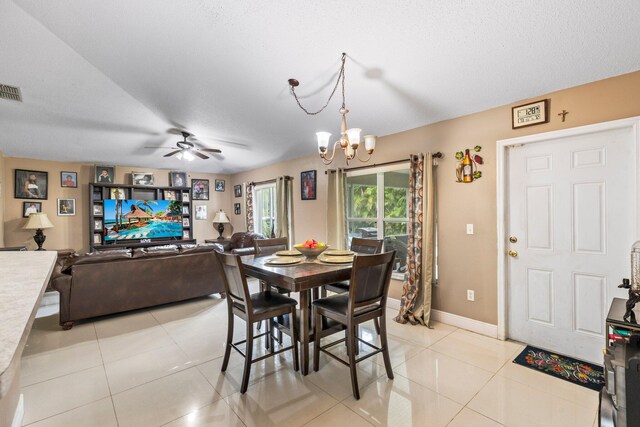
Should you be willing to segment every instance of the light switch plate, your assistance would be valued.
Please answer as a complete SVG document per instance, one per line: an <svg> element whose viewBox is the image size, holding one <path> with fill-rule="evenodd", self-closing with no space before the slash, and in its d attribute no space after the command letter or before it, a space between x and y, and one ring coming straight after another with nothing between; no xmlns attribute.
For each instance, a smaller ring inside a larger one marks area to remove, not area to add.
<svg viewBox="0 0 640 427"><path fill-rule="evenodd" d="M466 234L471 235L475 234L474 233L474 228L473 224L467 224L466 227Z"/></svg>

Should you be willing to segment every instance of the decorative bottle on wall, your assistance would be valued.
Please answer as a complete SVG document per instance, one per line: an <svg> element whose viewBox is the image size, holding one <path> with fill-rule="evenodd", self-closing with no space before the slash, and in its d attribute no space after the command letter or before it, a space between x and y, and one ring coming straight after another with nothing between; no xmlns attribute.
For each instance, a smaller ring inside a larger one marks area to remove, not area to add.
<svg viewBox="0 0 640 427"><path fill-rule="evenodd" d="M470 156L469 149L465 149L465 155L462 161L462 182L469 183L473 181L473 164L472 160Z"/></svg>

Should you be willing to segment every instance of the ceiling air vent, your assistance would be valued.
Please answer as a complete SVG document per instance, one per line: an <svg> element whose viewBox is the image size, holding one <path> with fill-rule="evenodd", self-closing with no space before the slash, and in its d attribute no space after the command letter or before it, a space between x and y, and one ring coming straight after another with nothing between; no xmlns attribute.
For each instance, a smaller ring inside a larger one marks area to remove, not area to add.
<svg viewBox="0 0 640 427"><path fill-rule="evenodd" d="M4 99L23 102L22 101L20 90L18 87L9 86L9 85L0 84L0 99Z"/></svg>

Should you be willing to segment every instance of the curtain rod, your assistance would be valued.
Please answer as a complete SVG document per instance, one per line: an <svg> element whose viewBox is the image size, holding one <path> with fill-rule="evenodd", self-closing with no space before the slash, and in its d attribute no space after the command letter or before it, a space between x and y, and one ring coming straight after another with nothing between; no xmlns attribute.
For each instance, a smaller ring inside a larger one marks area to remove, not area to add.
<svg viewBox="0 0 640 427"><path fill-rule="evenodd" d="M278 180L275 178L273 179L266 180L254 182L254 181L249 182L247 185L252 186L266 184L274 183ZM285 180L293 180L294 178L290 176L286 176L287 175L284 176Z"/></svg>
<svg viewBox="0 0 640 427"><path fill-rule="evenodd" d="M405 159L401 160L398 160L374 164L368 165L349 168L343 169L346 171L351 171L364 169L384 166L389 165L402 163L411 161L409 159ZM442 158L443 154L441 152L437 152L432 155L433 158ZM336 171L334 168L330 170L325 170L325 175L332 171L332 173Z"/></svg>

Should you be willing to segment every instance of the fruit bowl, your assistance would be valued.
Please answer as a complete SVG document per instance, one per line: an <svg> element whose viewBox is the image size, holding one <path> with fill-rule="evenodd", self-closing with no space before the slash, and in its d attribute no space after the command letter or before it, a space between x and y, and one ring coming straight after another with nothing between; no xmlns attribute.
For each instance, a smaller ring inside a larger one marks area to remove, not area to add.
<svg viewBox="0 0 640 427"><path fill-rule="evenodd" d="M308 259L314 259L329 247L325 244L319 243L317 241L315 245L310 245L306 243L298 244L294 245L294 248L302 254Z"/></svg>

